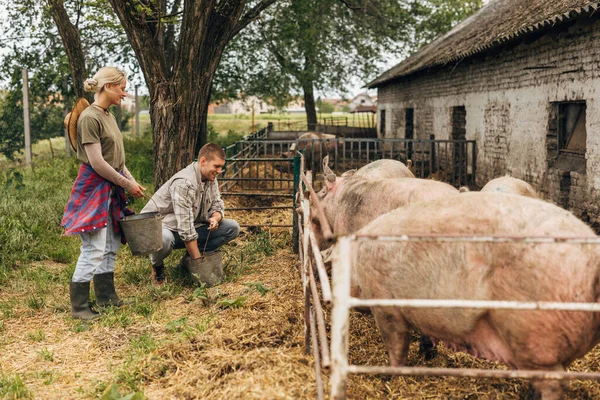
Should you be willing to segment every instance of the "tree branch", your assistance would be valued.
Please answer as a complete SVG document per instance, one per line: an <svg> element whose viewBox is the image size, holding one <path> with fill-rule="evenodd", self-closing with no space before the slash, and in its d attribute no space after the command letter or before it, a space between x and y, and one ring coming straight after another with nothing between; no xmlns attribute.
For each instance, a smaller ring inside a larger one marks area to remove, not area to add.
<svg viewBox="0 0 600 400"><path fill-rule="evenodd" d="M233 39L236 35L248 25L259 17L262 11L263 11L278 0L263 0L253 8L246 13L238 22L231 32L229 39Z"/></svg>
<svg viewBox="0 0 600 400"><path fill-rule="evenodd" d="M143 16L136 12L136 7L132 0L108 0L117 15L127 34L130 43L137 57L149 88L152 90L154 85L168 80L170 73L170 69L166 66L165 51L154 37L152 30L144 20Z"/></svg>
<svg viewBox="0 0 600 400"><path fill-rule="evenodd" d="M87 97L89 101L92 96L85 96L83 83L86 78L87 73L84 54L81 44L81 40L78 29L71 23L68 15L64 6L63 0L48 0L48 4L50 8L50 13L57 27L62 40L71 70L75 94L78 97Z"/></svg>

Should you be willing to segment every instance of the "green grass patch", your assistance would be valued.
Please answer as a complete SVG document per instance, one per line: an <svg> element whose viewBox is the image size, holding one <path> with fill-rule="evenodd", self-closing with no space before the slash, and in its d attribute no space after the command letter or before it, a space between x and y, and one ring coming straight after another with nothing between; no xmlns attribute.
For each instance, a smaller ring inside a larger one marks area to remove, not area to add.
<svg viewBox="0 0 600 400"><path fill-rule="evenodd" d="M146 399L142 392L134 391L133 393L125 394L121 394L118 388L117 384L113 384L104 392L100 398L100 400L141 400Z"/></svg>
<svg viewBox="0 0 600 400"><path fill-rule="evenodd" d="M0 375L0 398L5 399L32 399L33 396L21 379L20 375L16 374L17 375Z"/></svg>
<svg viewBox="0 0 600 400"><path fill-rule="evenodd" d="M45 340L46 338L46 334L40 329L37 330L32 332L29 332L27 335L28 339L34 342L41 342Z"/></svg>
<svg viewBox="0 0 600 400"><path fill-rule="evenodd" d="M262 282L249 282L244 285L251 289L255 289L257 291L263 296L268 292L272 289L270 289L264 286Z"/></svg>
<svg viewBox="0 0 600 400"><path fill-rule="evenodd" d="M53 362L54 360L54 353L53 351L46 348L45 348L38 350L38 354L42 360L50 362Z"/></svg>
<svg viewBox="0 0 600 400"><path fill-rule="evenodd" d="M244 306L246 304L247 298L243 296L238 296L237 298L233 299L224 299L217 302L218 306L225 309L230 308L240 308Z"/></svg>
<svg viewBox="0 0 600 400"><path fill-rule="evenodd" d="M39 379L43 379L43 384L46 385L51 385L54 381L54 380L60 376L60 373L54 370L44 370L42 371L33 373L33 377Z"/></svg>

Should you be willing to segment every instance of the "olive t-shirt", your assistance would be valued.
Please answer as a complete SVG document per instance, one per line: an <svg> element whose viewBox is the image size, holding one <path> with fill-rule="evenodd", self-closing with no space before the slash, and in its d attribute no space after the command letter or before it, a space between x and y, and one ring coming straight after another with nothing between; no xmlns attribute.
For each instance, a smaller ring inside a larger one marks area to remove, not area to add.
<svg viewBox="0 0 600 400"><path fill-rule="evenodd" d="M90 163L83 146L85 144L101 143L103 158L114 168L118 171L122 170L125 164L125 155L122 135L117 125L116 120L112 114L106 115L103 111L90 104L81 114L77 123L77 158L83 162Z"/></svg>

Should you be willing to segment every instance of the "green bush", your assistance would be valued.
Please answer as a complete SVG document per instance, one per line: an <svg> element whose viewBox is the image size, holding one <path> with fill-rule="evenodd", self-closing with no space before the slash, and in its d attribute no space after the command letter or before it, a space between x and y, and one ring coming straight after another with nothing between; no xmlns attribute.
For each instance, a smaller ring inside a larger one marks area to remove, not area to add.
<svg viewBox="0 0 600 400"><path fill-rule="evenodd" d="M230 129L226 135L222 135L217 132L214 128L212 124L208 124L207 142L212 142L217 144L222 147L226 147L236 142L245 139L243 134Z"/></svg>
<svg viewBox="0 0 600 400"><path fill-rule="evenodd" d="M143 137L139 138L125 138L124 142L126 158L126 164L128 169L138 182L150 189L146 186L153 182L154 165L153 154L153 147L151 134L145 133Z"/></svg>

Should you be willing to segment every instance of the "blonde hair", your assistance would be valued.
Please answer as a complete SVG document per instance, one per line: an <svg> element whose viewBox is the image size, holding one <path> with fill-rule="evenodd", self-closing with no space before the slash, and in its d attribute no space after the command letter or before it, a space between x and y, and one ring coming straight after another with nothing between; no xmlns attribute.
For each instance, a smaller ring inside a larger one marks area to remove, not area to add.
<svg viewBox="0 0 600 400"><path fill-rule="evenodd" d="M104 67L97 71L93 78L89 78L84 81L84 90L88 92L95 92L95 97L104 90L111 92L110 89L105 88L105 84L111 84L120 85L126 80L126 76L124 72L115 67Z"/></svg>

